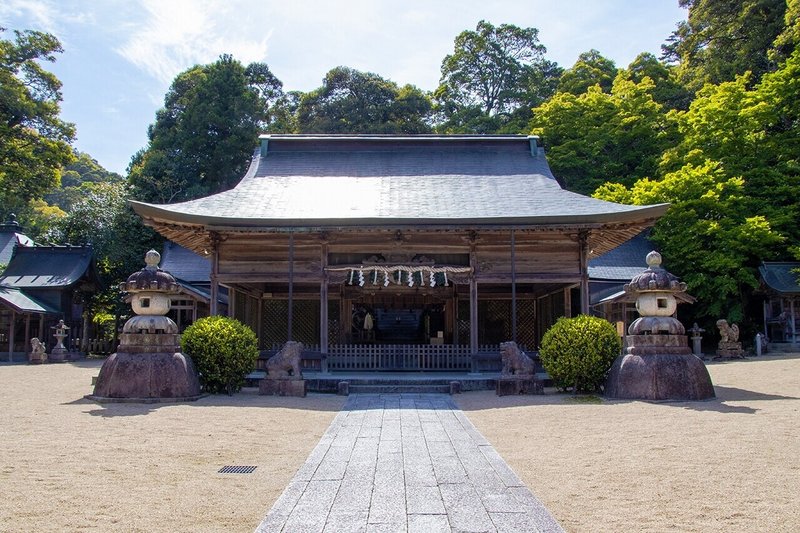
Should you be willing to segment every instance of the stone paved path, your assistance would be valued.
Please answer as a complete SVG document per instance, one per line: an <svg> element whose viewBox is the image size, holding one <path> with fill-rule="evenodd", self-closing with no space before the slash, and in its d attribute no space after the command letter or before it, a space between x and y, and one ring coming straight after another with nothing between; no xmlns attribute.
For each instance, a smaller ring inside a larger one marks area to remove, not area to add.
<svg viewBox="0 0 800 533"><path fill-rule="evenodd" d="M257 532L474 532L541 532L562 531L557 522L446 394L355 394L350 397L308 458L258 528Z"/></svg>

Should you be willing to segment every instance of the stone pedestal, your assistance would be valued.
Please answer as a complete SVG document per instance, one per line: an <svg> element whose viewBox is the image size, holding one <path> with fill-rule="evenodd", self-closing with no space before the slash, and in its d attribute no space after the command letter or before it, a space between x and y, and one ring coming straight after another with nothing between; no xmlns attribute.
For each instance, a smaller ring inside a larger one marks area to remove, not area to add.
<svg viewBox="0 0 800 533"><path fill-rule="evenodd" d="M338 395L349 396L349 382L347 381L340 381L337 385L337 393Z"/></svg>
<svg viewBox="0 0 800 533"><path fill-rule="evenodd" d="M718 347L716 354L717 358L744 358L744 353L741 342L728 342L720 341Z"/></svg>
<svg viewBox="0 0 800 533"><path fill-rule="evenodd" d="M198 399L201 395L197 373L191 358L179 352L135 353L119 351L107 359L102 366L95 385L94 393L88 398L98 401L118 401L122 399L133 402L174 401L189 401Z"/></svg>
<svg viewBox="0 0 800 533"><path fill-rule="evenodd" d="M65 362L67 358L68 354L68 350L65 348L54 347L48 357L48 362Z"/></svg>
<svg viewBox="0 0 800 533"><path fill-rule="evenodd" d="M259 386L259 395L266 395L289 396L296 397L306 397L306 380L302 379L271 379L268 377L261 380Z"/></svg>
<svg viewBox="0 0 800 533"><path fill-rule="evenodd" d="M497 396L529 394L532 395L539 395L544 394L544 390L542 381L532 377L517 378L511 377L502 377L497 379L496 392Z"/></svg>
<svg viewBox="0 0 800 533"><path fill-rule="evenodd" d="M616 359L609 373L605 388L605 395L610 398L661 401L671 400L676 401L703 400L715 397L714 389L708 372L702 360L692 354L655 354L641 355L628 353Z"/></svg>
<svg viewBox="0 0 800 533"><path fill-rule="evenodd" d="M451 381L449 384L449 391L450 395L459 394L461 393L462 387L462 383L459 381Z"/></svg>

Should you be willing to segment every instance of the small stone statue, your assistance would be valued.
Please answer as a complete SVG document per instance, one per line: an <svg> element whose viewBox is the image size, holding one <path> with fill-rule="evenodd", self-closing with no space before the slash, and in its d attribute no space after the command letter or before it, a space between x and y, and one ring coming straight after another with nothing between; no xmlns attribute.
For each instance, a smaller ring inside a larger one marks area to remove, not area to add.
<svg viewBox="0 0 800 533"><path fill-rule="evenodd" d="M29 362L32 364L38 364L43 363L47 360L46 347L37 337L31 338L31 351L29 355Z"/></svg>
<svg viewBox="0 0 800 533"><path fill-rule="evenodd" d="M532 359L519 349L516 342L508 341L500 344L500 351L502 364L501 376L533 377L535 373L535 368Z"/></svg>
<svg viewBox="0 0 800 533"><path fill-rule="evenodd" d="M720 340L717 351L717 358L721 358L725 357L732 358L743 358L744 354L741 343L739 340L739 327L735 324L729 325L726 319L719 319L716 323L720 333Z"/></svg>
<svg viewBox="0 0 800 533"><path fill-rule="evenodd" d="M291 379L298 380L302 379L302 374L300 366L303 344L295 341L288 341L277 354L271 357L267 362L268 379Z"/></svg>
<svg viewBox="0 0 800 533"><path fill-rule="evenodd" d="M719 329L721 338L721 342L731 342L733 343L738 342L739 336L739 330L738 325L734 324L730 325L728 323L725 319L721 319L716 322L716 324Z"/></svg>
<svg viewBox="0 0 800 533"><path fill-rule="evenodd" d="M303 378L300 366L303 347L302 343L294 341L288 341L279 352L267 360L267 376L259 382L259 395L270 395L306 397L306 382Z"/></svg>

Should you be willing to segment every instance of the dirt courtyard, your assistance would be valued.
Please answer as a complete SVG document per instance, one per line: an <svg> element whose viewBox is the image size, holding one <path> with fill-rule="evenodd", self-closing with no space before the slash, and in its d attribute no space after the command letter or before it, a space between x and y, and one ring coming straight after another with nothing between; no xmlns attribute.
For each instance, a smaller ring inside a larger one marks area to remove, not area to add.
<svg viewBox="0 0 800 533"><path fill-rule="evenodd" d="M303 462L343 404L343 396L311 395L304 399L265 397L250 391L231 396L212 396L186 404L98 404L84 399L102 361L87 361L57 365L0 365L0 531L253 531ZM660 403L610 401L565 395L498 397L492 392L466 393L455 397L460 407L568 531L800 531L800 356L778 356L709 364L718 398L708 402ZM218 469L228 465L258 466L252 474L219 474Z"/></svg>

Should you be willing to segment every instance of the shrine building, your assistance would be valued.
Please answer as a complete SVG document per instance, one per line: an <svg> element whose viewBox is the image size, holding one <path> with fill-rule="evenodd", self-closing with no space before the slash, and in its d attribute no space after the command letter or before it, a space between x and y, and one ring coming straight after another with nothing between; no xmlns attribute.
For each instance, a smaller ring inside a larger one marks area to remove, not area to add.
<svg viewBox="0 0 800 533"><path fill-rule="evenodd" d="M233 189L195 200L165 205L131 202L145 223L169 239L211 260L210 312L217 315L220 286L228 289L228 314L251 326L264 350L294 339L326 355L330 369L385 370L461 370L470 368L476 354L494 350L501 341L515 340L528 350L536 350L543 333L560 317L589 312L588 260L612 249L653 224L667 210L668 205L629 206L594 199L563 189L551 171L537 137L509 135L489 136L461 135L264 135L246 174Z"/></svg>

